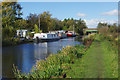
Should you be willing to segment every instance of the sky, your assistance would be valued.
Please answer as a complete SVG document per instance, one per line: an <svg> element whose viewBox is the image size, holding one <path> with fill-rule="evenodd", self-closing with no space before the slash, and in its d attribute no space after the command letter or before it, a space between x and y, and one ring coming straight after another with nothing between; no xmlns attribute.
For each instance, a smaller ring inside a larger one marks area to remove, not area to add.
<svg viewBox="0 0 120 80"><path fill-rule="evenodd" d="M39 14L43 13L45 11L49 11L52 16L50 17L55 18L56 18L60 20L64 20L65 18L69 19L68 18L78 19L77 20L81 18L83 20L85 20L86 24L88 27L89 28L96 28L99 21L100 22L107 22L109 24L117 23L118 19L118 3L116 2L18 2L23 8L22 10L23 14L22 18L26 19L29 14L31 13L35 14L33 13Z"/></svg>

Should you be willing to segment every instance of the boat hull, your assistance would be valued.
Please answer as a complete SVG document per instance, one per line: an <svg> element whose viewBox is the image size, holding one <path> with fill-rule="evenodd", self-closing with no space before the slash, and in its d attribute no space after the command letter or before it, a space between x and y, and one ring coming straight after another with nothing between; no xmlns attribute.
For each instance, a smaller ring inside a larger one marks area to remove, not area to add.
<svg viewBox="0 0 120 80"><path fill-rule="evenodd" d="M50 42L59 40L61 38L56 38L52 39L35 39L35 42Z"/></svg>
<svg viewBox="0 0 120 80"><path fill-rule="evenodd" d="M67 37L75 37L76 35L72 33L67 33L67 35L66 33Z"/></svg>
<svg viewBox="0 0 120 80"><path fill-rule="evenodd" d="M66 36L64 37L60 37L60 39L63 39L68 37Z"/></svg>
<svg viewBox="0 0 120 80"><path fill-rule="evenodd" d="M75 37L77 35L67 35L67 37Z"/></svg>

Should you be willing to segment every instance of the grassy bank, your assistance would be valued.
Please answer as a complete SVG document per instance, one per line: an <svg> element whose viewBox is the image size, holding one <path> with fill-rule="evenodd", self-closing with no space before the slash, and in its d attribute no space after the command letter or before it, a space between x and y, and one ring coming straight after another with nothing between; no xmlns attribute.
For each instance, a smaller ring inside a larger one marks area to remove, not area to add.
<svg viewBox="0 0 120 80"><path fill-rule="evenodd" d="M118 58L117 50L116 46L113 46L113 45L110 41L106 40L102 40L100 36L101 35L96 35L96 36L93 42L92 42L90 47L86 48L84 45L68 46L62 50L57 52L59 53L57 54L52 54L45 60L39 60L37 61L35 66L32 68L31 73L25 74L27 73L23 73L21 74L19 70L14 65L14 73L16 78L51 78L117 78L118 76L118 71L117 73L118 67L118 61L117 56Z"/></svg>
<svg viewBox="0 0 120 80"><path fill-rule="evenodd" d="M84 56L82 56L82 58L76 60L75 63L75 64L70 65L71 69L66 70L67 77L70 78L70 77L75 78L117 78L118 76L118 49L114 46L113 46L111 42L106 40L101 41L100 36L97 35L95 39L91 45L90 48L88 48Z"/></svg>

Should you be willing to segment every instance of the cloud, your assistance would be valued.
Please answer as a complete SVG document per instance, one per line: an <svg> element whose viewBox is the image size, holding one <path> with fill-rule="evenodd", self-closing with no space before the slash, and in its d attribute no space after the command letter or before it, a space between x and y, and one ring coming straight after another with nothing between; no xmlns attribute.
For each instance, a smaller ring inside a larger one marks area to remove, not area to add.
<svg viewBox="0 0 120 80"><path fill-rule="evenodd" d="M77 16L78 17L86 17L87 15L82 13L78 13Z"/></svg>
<svg viewBox="0 0 120 80"><path fill-rule="evenodd" d="M118 16L118 11L119 10L115 9L114 10L102 13L103 16Z"/></svg>
<svg viewBox="0 0 120 80"><path fill-rule="evenodd" d="M114 23L118 23L118 21L113 20L101 19L91 19L89 20L85 20L86 24L88 27L89 28L97 28L97 26L99 22L104 23L113 24Z"/></svg>

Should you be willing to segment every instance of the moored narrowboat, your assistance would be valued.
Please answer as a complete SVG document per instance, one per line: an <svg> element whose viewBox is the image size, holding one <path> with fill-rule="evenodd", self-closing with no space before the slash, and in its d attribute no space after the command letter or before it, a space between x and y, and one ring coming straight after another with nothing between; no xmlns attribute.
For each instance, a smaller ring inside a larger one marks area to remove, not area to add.
<svg viewBox="0 0 120 80"><path fill-rule="evenodd" d="M41 42L46 41L44 42L49 41L53 41L61 39L59 38L59 34L57 33L36 33L35 32L34 37L33 39L39 41L43 41Z"/></svg>

